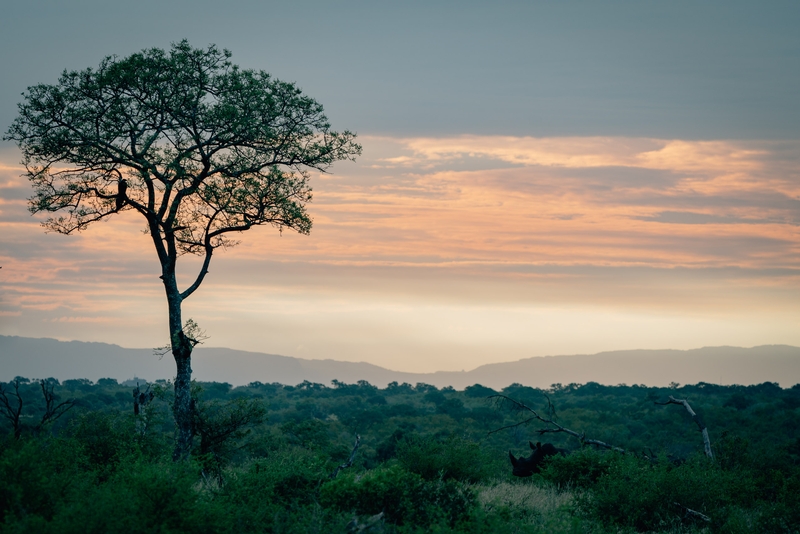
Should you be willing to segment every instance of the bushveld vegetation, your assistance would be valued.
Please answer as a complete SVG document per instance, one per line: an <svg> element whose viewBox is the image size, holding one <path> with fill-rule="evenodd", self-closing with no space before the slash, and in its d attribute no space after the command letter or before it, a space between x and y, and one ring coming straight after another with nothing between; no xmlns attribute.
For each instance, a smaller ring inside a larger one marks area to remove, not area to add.
<svg viewBox="0 0 800 534"><path fill-rule="evenodd" d="M134 415L132 389L110 379L45 381L53 393L48 409L75 404L49 416L41 382L22 379L1 385L2 439L0 453L0 529L4 532L586 532L800 532L800 385L785 390L772 383L746 387L704 384L655 388L641 386L555 385L544 391L514 384L497 393L478 384L459 391L427 385L391 384L382 390L367 383L325 385L306 382L295 386L254 382L241 388L219 383L194 383L194 440L190 459L172 461L176 428L171 414L172 386L164 381L140 389L139 415ZM486 398L500 393L547 413L563 426L626 450L626 454L584 446L566 433L536 434L544 425L534 422L489 434L493 430L519 422L524 416ZM507 451L529 455L528 440L554 443L573 452L551 458L541 473L523 479L512 477ZM688 400L708 426L715 459L705 456L700 432L683 407L656 405L671 395Z"/></svg>

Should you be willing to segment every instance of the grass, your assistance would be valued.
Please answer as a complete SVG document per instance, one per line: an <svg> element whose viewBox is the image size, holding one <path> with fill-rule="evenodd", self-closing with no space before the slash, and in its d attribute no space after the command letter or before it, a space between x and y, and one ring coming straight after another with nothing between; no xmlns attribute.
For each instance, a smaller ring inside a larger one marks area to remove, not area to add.
<svg viewBox="0 0 800 534"><path fill-rule="evenodd" d="M548 516L559 512L573 504L575 497L574 492L569 490L560 491L553 486L540 486L524 481L516 482L498 481L490 484L477 484L472 487L478 494L479 501L487 510L494 507L503 506L529 510L540 516Z"/></svg>
<svg viewBox="0 0 800 534"><path fill-rule="evenodd" d="M492 482L475 484L470 487L476 493L478 502L484 512L489 515L505 517L509 523L521 527L519 532L577 532L582 530L574 519L576 519L570 511L575 501L576 493L572 489L560 490L550 485L538 485L528 480L513 481L497 480Z"/></svg>

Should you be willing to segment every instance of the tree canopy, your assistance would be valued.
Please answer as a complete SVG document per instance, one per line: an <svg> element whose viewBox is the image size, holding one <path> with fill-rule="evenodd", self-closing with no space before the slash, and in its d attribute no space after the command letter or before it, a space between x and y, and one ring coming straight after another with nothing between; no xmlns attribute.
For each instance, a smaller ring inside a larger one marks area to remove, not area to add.
<svg viewBox="0 0 800 534"><path fill-rule="evenodd" d="M335 160L352 159L361 152L352 132L332 132L321 105L290 83L283 82L262 71L243 70L229 61L230 53L216 48L194 49L184 40L167 51L152 48L123 59L107 56L96 69L64 72L56 85L42 84L30 87L5 138L18 141L35 194L29 206L33 212L67 212L46 220L47 229L69 234L118 211L116 205L119 181L127 181L125 209L135 209L146 217L150 233L161 236L160 257L173 257L179 253L207 254L213 248L235 244L227 235L265 224L308 233L312 223L303 206L311 199L308 169L326 171Z"/></svg>

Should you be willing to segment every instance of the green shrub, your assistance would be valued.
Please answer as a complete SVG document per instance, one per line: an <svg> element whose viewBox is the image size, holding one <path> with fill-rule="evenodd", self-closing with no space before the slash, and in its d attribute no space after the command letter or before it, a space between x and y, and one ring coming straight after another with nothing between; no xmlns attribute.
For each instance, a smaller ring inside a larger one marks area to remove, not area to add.
<svg viewBox="0 0 800 534"><path fill-rule="evenodd" d="M567 455L548 458L541 473L544 479L555 484L560 487L569 487L588 488L594 485L602 476L607 474L613 463L618 457L618 453L585 448Z"/></svg>
<svg viewBox="0 0 800 534"><path fill-rule="evenodd" d="M772 533L800 533L800 470L795 469L793 473L789 474L783 482L782 486L775 502L765 504L762 516L761 525L763 532Z"/></svg>
<svg viewBox="0 0 800 534"><path fill-rule="evenodd" d="M166 458L161 463L144 460L122 461L113 477L106 482L80 495L74 495L72 502L65 503L54 518L47 531L60 534L68 532L83 533L130 532L177 533L214 533L227 531L226 512L214 505L213 495L202 488L198 483L198 466L191 462L174 462Z"/></svg>
<svg viewBox="0 0 800 534"><path fill-rule="evenodd" d="M286 436L291 444L296 445L313 450L321 450L327 448L330 444L330 438L328 434L328 425L324 422L317 419L301 419L297 420L291 420L281 425L281 430Z"/></svg>
<svg viewBox="0 0 800 534"><path fill-rule="evenodd" d="M677 467L665 462L654 463L631 456L616 455L606 473L601 476L590 492L579 503L579 507L592 518L607 525L632 527L639 531L647 531L675 528L688 523L706 524L686 512L687 508L711 517L713 525L722 525L726 520L729 507L743 501L752 501L753 485L743 474L724 471L704 457L695 457Z"/></svg>
<svg viewBox="0 0 800 534"><path fill-rule="evenodd" d="M360 515L373 515L383 512L387 522L399 525L410 525L424 527L439 523L443 523L452 526L459 522L467 519L476 502L474 494L470 490L455 482L441 480L427 481L418 474L407 471L398 464L387 468L380 468L359 474L353 473L346 473L322 486L320 490L320 502L323 506Z"/></svg>
<svg viewBox="0 0 800 534"><path fill-rule="evenodd" d="M130 414L111 411L97 411L79 415L72 422L66 433L81 447L88 468L99 470L102 478L113 471L121 460L133 456L142 456L153 459L169 454L171 446L169 439L161 432L145 430L143 419Z"/></svg>
<svg viewBox="0 0 800 534"><path fill-rule="evenodd" d="M312 530L309 522L320 521L320 514L327 515L316 506L316 493L321 481L327 478L330 471L326 459L309 450L288 445L285 449L271 452L265 457L252 460L248 465L227 473L226 482L217 497L216 505L228 511L232 528L238 532L303 532L302 524Z"/></svg>
<svg viewBox="0 0 800 534"><path fill-rule="evenodd" d="M697 455L681 465L673 465L665 461L655 463L632 456L593 450L581 450L565 457L553 457L541 474L544 479L561 487L586 488L577 504L584 517L612 528L632 528L640 531L709 526L715 531L730 533L772 532L800 532L794 525L800 524L800 470L778 455L757 452L742 439L726 436L717 442L715 461L709 461L705 456ZM710 524L692 517L683 507L700 512L712 518Z"/></svg>
<svg viewBox="0 0 800 534"><path fill-rule="evenodd" d="M92 470L93 464L86 461L80 442L61 439L20 443L5 449L0 460L0 505L3 516L2 531L49 533L164 532L210 533L224 531L224 515L214 509L208 495L198 488L198 467L190 462L175 463L166 458L161 463L131 456L117 458L114 472L104 471L108 476L101 478Z"/></svg>
<svg viewBox="0 0 800 534"><path fill-rule="evenodd" d="M328 477L330 470L326 459L313 452L299 447L290 446L283 450L271 452L267 457L255 459L245 468L231 474L225 488L226 496L235 501L252 504L257 501L286 505L302 500L313 502L314 495L322 480Z"/></svg>
<svg viewBox="0 0 800 534"><path fill-rule="evenodd" d="M408 433L407 429L398 428L387 438L382 442L377 445L375 459L379 462L383 462L395 457L398 449L398 445Z"/></svg>
<svg viewBox="0 0 800 534"><path fill-rule="evenodd" d="M459 436L451 436L443 440L438 440L432 437L406 436L397 443L396 456L398 461L406 470L420 475L426 480L455 480L467 482L477 482L485 479L491 474L491 466L497 463L484 452L478 443Z"/></svg>
<svg viewBox="0 0 800 534"><path fill-rule="evenodd" d="M80 447L73 441L61 439L42 439L20 440L7 439L0 447L0 517L6 523L13 524L25 518L39 518L43 521L51 520L60 505L75 492L91 486L94 482L94 474L83 472Z"/></svg>

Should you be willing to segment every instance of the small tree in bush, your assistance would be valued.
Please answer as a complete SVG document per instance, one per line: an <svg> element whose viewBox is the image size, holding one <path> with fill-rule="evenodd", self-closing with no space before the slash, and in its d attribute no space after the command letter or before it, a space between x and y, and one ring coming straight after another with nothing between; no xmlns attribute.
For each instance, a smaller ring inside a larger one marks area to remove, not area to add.
<svg viewBox="0 0 800 534"><path fill-rule="evenodd" d="M478 443L459 436L451 436L443 440L439 440L432 437L423 437L411 435L399 440L397 444L396 455L398 462L407 470L420 475L427 480L456 480L468 482L477 482L487 477L489 473L489 467L492 463L487 454L483 451Z"/></svg>

